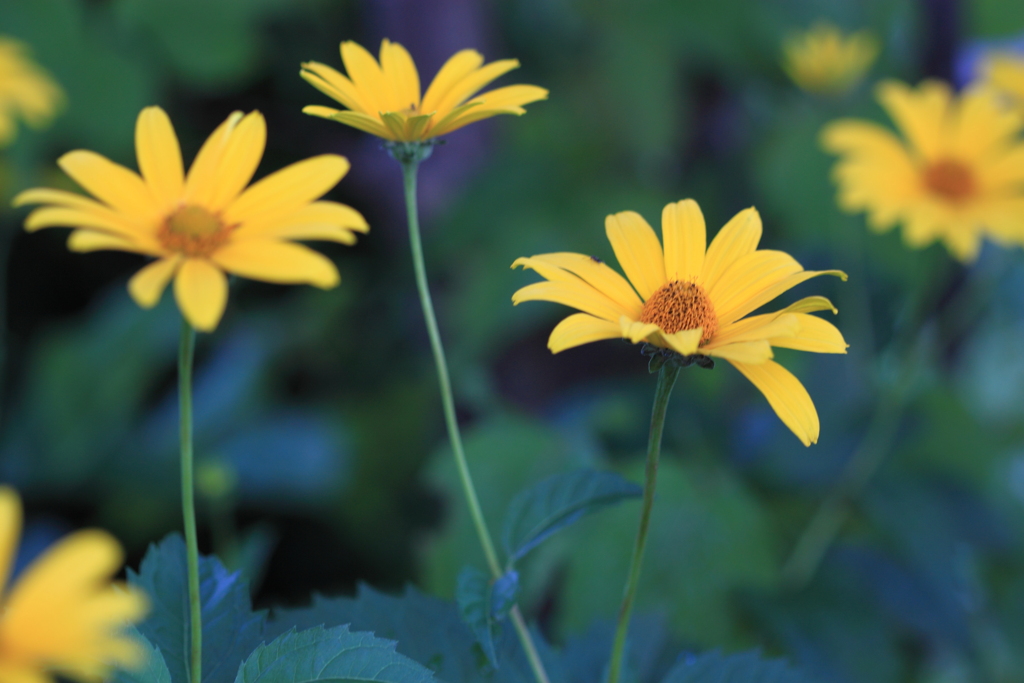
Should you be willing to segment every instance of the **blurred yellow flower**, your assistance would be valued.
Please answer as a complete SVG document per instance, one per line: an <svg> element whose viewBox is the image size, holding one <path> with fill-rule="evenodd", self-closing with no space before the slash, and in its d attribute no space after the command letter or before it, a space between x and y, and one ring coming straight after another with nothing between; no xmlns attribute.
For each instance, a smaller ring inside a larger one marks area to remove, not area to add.
<svg viewBox="0 0 1024 683"><path fill-rule="evenodd" d="M841 94L851 89L861 81L879 54L879 42L870 31L863 30L845 36L836 25L827 22L817 22L808 32L792 35L783 42L783 69L800 88L811 93L829 95Z"/></svg>
<svg viewBox="0 0 1024 683"><path fill-rule="evenodd" d="M830 323L809 313L835 309L825 297L810 296L776 312L744 317L806 279L825 274L847 277L840 271L807 271L785 252L757 249L763 227L757 210L745 209L728 222L707 247L705 220L697 203L689 199L667 205L662 214L663 247L653 229L638 213L627 211L606 217L606 233L627 280L595 257L574 253L552 253L517 259L512 265L531 268L547 280L518 289L512 303L534 300L552 301L580 309L553 328L548 345L553 353L601 339L625 338L634 343L645 342L688 356L709 356L728 360L762 392L778 416L806 446L818 440L819 422L812 400L798 379L773 360L772 346L821 353L845 353L847 346L840 332Z"/></svg>
<svg viewBox="0 0 1024 683"><path fill-rule="evenodd" d="M1005 52L990 55L983 63L981 69L981 82L987 85L1004 97L1024 115L1024 55L1017 53Z"/></svg>
<svg viewBox="0 0 1024 683"><path fill-rule="evenodd" d="M132 667L139 665L144 655L138 644L123 634L124 627L141 619L148 610L148 601L137 589L109 581L124 562L122 549L116 540L102 530L85 530L74 533L55 544L26 569L13 587L8 585L21 531L22 514L20 499L13 489L0 485L0 681L7 683L50 683L54 674L90 681L101 679L112 665Z"/></svg>
<svg viewBox="0 0 1024 683"><path fill-rule="evenodd" d="M31 59L27 47L21 42L8 37L0 36L0 146L5 146L14 140L17 130L17 118L23 119L30 127L38 128L47 124L64 102L64 92L48 73Z"/></svg>
<svg viewBox="0 0 1024 683"><path fill-rule="evenodd" d="M57 160L61 168L99 201L62 190L39 188L24 191L15 198L14 205L45 204L28 215L24 226L30 231L53 226L75 227L67 243L73 251L122 250L159 257L132 277L127 287L134 300L145 309L155 306L173 276L176 301L186 319L198 330L213 331L222 317L228 294L227 273L274 283L306 283L327 289L339 283L339 274L329 258L289 240L328 240L350 245L356 242L355 232L367 232L368 226L358 211L337 202L315 200L334 187L349 169L348 160L338 155L320 155L278 170L246 188L262 157L266 140L266 122L259 112L231 114L205 142L185 176L178 141L168 116L157 106L142 110L136 125L136 153L142 176L91 151L73 150Z"/></svg>
<svg viewBox="0 0 1024 683"><path fill-rule="evenodd" d="M1024 145L1019 138L1024 122L1020 116L1005 109L987 87L973 87L956 96L945 82L927 80L914 89L895 80L878 84L877 97L905 138L901 139L884 127L868 121L850 119L834 121L824 128L821 141L826 150L841 155L832 174L838 186L838 204L847 212L867 211L870 228L882 232L902 222L904 242L917 249L940 239L955 257L966 262L975 259L985 234L1001 242L1024 242Z"/></svg>
<svg viewBox="0 0 1024 683"><path fill-rule="evenodd" d="M477 95L478 91L495 79L520 65L514 58L483 65L483 57L474 50L462 50L446 61L422 97L419 77L414 61L402 45L383 39L381 46L379 63L366 49L351 41L341 43L340 52L348 77L321 62L302 63L301 76L320 91L344 105L348 111L321 106L307 106L302 111L308 114L340 122L388 140L407 142L424 140L443 135L474 122L501 114L524 114L523 105L547 98L548 90L532 85L510 85Z"/></svg>

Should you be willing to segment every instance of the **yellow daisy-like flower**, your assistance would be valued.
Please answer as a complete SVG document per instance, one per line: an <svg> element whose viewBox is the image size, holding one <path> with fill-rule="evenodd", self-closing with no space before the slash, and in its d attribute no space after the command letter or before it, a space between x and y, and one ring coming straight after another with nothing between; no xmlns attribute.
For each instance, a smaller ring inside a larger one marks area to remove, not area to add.
<svg viewBox="0 0 1024 683"><path fill-rule="evenodd" d="M1008 52L1001 52L990 55L984 62L981 68L981 82L989 86L1007 99L1020 113L1024 114L1024 54Z"/></svg>
<svg viewBox="0 0 1024 683"><path fill-rule="evenodd" d="M340 52L348 77L321 62L302 63L301 76L320 91L344 105L348 111L321 106L306 106L304 113L340 122L388 140L404 142L420 141L441 136L471 123L502 114L524 114L523 105L547 98L548 90L532 85L511 85L476 95L487 84L520 65L517 59L506 59L484 65L482 56L474 50L462 50L450 58L442 67L422 97L419 76L413 60L403 46L385 39L381 43L379 63L366 49L351 41L341 43Z"/></svg>
<svg viewBox="0 0 1024 683"><path fill-rule="evenodd" d="M67 191L39 188L24 191L15 198L14 205L45 204L28 215L24 226L30 231L53 226L74 227L67 244L72 251L123 250L158 257L131 278L127 289L143 309L155 306L172 277L176 301L186 319L200 331L215 329L225 309L228 293L227 273L269 282L288 284L306 283L327 289L339 283L338 270L327 257L289 240L327 240L349 245L356 243L355 233L369 230L364 218L351 207L331 201L317 201L347 173L350 163L340 155L322 155L292 164L248 186L266 147L266 123L260 112L231 114L205 142L185 176L178 140L167 115L157 106L142 110L136 124L136 152L141 175L88 150L71 151L57 160L62 170L100 201Z"/></svg>
<svg viewBox="0 0 1024 683"><path fill-rule="evenodd" d="M872 32L865 30L846 35L836 26L828 22L818 22L807 32L790 36L783 43L783 68L790 77L801 89L815 94L832 95L841 94L848 91L860 82L879 54L879 44Z"/></svg>
<svg viewBox="0 0 1024 683"><path fill-rule="evenodd" d="M5 146L14 140L17 130L17 120L22 118L30 127L39 128L48 123L64 101L64 93L51 76L30 58L27 47L21 42L8 37L0 36L0 146Z"/></svg>
<svg viewBox="0 0 1024 683"><path fill-rule="evenodd" d="M54 673L87 681L95 681L104 677L111 666L136 667L144 655L138 644L123 635L124 626L141 619L148 610L148 600L137 589L109 581L124 563L123 552L117 541L103 530L85 530L74 533L55 544L25 570L15 585L7 587L21 531L22 517L20 498L13 489L0 485L0 680L4 683L52 683Z"/></svg>
<svg viewBox="0 0 1024 683"><path fill-rule="evenodd" d="M1024 145L1019 138L1024 118L1002 106L997 97L986 87L973 87L956 96L945 82L926 80L915 89L894 80L879 84L876 95L904 136L902 140L885 128L869 121L843 120L832 122L821 133L824 149L842 156L833 170L840 208L848 212L867 211L870 228L882 232L902 222L904 241L916 249L941 239L955 257L968 263L976 258L985 234L1001 242L1024 242Z"/></svg>
<svg viewBox="0 0 1024 683"><path fill-rule="evenodd" d="M747 208L728 222L707 247L705 220L697 203L689 199L665 206L662 216L663 247L653 229L638 213L627 211L606 217L606 234L628 280L595 257L574 253L552 253L517 259L512 265L531 268L547 280L518 289L512 303L543 299L582 310L565 319L552 330L548 345L553 353L601 339L625 338L634 343L645 342L688 356L698 355L721 358L730 362L763 393L778 416L806 446L818 441L819 421L812 401L799 380L773 360L772 346L822 353L845 353L847 346L840 332L830 323L809 313L835 309L825 297L810 296L776 312L744 317L801 282L825 273L847 278L841 271L807 271L785 252L757 249L763 229L758 211Z"/></svg>

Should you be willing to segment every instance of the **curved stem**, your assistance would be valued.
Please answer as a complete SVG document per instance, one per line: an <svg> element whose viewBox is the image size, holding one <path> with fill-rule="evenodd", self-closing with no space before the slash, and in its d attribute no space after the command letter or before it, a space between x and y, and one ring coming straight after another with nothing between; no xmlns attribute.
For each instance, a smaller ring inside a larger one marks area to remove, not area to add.
<svg viewBox="0 0 1024 683"><path fill-rule="evenodd" d="M664 364L659 374L651 420L645 474L645 482L641 516L628 576L621 605L609 664L608 683L618 683L621 673L629 622L638 586L654 500L663 429L668 402L680 368L673 364Z"/></svg>
<svg viewBox="0 0 1024 683"><path fill-rule="evenodd" d="M179 393L182 502L187 554L187 567L190 613L190 633L191 637L190 660L190 683L201 683L202 665L202 633L201 604L198 561L199 557L194 496L192 406L192 374L194 355L195 333L190 324L184 318L182 323L179 353Z"/></svg>
<svg viewBox="0 0 1024 683"><path fill-rule="evenodd" d="M403 172L405 199L415 277L438 376L447 430L461 484L478 537L492 575L495 579L500 578L503 572L482 512L465 456L456 414L448 368L428 286L419 226L417 202L417 176L419 159L400 160ZM549 683L547 675L519 609L515 606L511 614L512 621L538 683Z"/></svg>

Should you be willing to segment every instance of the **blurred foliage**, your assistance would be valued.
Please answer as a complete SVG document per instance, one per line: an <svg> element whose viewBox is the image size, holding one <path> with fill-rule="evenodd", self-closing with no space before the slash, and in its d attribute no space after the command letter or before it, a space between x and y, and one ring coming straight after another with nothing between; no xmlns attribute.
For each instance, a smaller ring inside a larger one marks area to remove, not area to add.
<svg viewBox="0 0 1024 683"><path fill-rule="evenodd" d="M459 131L422 166L426 251L474 476L493 532L517 493L551 475L582 468L609 470L639 482L654 380L636 346L608 341L550 356L545 338L564 310L542 304L513 308L508 297L532 277L507 268L517 256L575 250L615 263L602 228L607 213L633 208L655 223L664 204L688 196L701 202L711 235L738 210L755 204L765 220L764 247L789 251L808 268L837 267L851 273L849 283L820 282L814 290L835 300L851 354L837 357L778 356L806 383L822 417L821 443L805 450L779 422L760 395L727 366L685 370L673 396L634 642L636 680L661 681L680 649L759 649L791 660L818 680L842 683L1012 682L1024 679L1024 367L1024 261L1019 252L988 246L972 267L956 266L939 247L909 252L895 234L870 234L862 218L839 215L817 135L824 122L843 115L885 120L870 91L877 78L939 76L969 42L1024 32L1024 10L1017 0L932 1L922 0L755 0L612 2L608 0L364 0L14 0L0 3L0 31L26 41L68 93L68 107L47 131L25 131L2 158L3 195L33 184L64 184L52 162L68 149L88 148L132 166L132 125L140 107L159 102L174 119L187 160L230 110L260 108L269 118L268 149L259 176L305 156L331 151L348 155L354 168L331 196L364 212L372 229L355 249L324 248L338 263L344 282L332 292L237 281L219 332L199 340L196 384L197 456L232 482L200 499L201 543L252 580L257 605L304 604L312 590L339 595L369 581L356 598L317 599L311 609L338 610L334 622L399 640L398 649L455 683L477 676L480 657L454 606L407 587L406 600L382 595L409 583L450 599L464 564L484 566L455 482L405 242L398 167L366 136L301 114L301 107L323 99L296 76L302 59L338 63L337 43L350 38L372 47L385 35L408 46L428 76L454 50L476 46L490 59L515 56L524 64L515 80L549 88L552 96L518 119L507 117ZM123 286L142 259L124 254L68 254L60 230L24 235L21 210L0 212L5 318L0 477L23 491L29 515L23 559L69 527L98 523L120 536L137 567L147 543L178 527L174 374L177 317L170 294L154 312L137 310ZM558 533L521 561L522 606L552 643L567 681L598 681L631 547L638 506L628 501ZM883 54L863 86L841 99L819 99L787 82L778 62L782 37L821 18L851 30L871 28L883 39ZM810 583L796 590L781 579L796 540L878 418L882 396L906 395L880 470L850 505L850 517ZM401 645L405 621L459 631L458 651L431 663ZM278 623L265 639L321 621ZM507 627L496 647L517 653Z"/></svg>

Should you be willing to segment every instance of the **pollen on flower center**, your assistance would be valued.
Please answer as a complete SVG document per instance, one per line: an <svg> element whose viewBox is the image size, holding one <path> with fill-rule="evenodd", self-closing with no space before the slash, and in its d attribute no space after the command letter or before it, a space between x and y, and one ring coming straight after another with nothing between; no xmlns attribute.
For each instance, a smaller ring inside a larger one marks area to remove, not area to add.
<svg viewBox="0 0 1024 683"><path fill-rule="evenodd" d="M689 329L703 328L700 344L704 344L712 338L717 330L718 322L712 303L703 288L695 283L679 281L672 281L662 287L651 295L645 303L640 316L640 322L655 324L665 332L670 334Z"/></svg>
<svg viewBox="0 0 1024 683"><path fill-rule="evenodd" d="M958 161L949 159L941 159L928 166L924 171L924 183L929 190L947 200L953 202L960 202L974 194L976 189L974 175L969 167Z"/></svg>
<svg viewBox="0 0 1024 683"><path fill-rule="evenodd" d="M231 231L220 219L202 207L191 205L187 205L179 208L167 218L158 233L158 237L165 248L191 256L206 256L226 242Z"/></svg>

